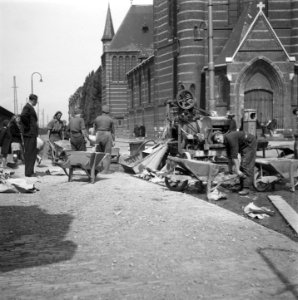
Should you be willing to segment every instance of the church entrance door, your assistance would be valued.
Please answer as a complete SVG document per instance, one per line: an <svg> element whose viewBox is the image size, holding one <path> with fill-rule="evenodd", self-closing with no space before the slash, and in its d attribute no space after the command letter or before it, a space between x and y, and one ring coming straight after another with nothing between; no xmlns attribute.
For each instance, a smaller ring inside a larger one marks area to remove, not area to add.
<svg viewBox="0 0 298 300"><path fill-rule="evenodd" d="M257 120L261 123L267 123L268 121L273 119L273 93L270 91L263 89L254 89L252 90L246 91L244 94L244 108L247 109L256 109L257 113Z"/></svg>

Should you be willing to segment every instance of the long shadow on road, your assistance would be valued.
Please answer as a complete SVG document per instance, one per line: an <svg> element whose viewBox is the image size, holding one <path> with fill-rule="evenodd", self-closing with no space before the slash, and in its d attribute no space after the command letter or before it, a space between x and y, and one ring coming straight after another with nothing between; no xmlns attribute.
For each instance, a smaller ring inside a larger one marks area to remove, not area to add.
<svg viewBox="0 0 298 300"><path fill-rule="evenodd" d="M49 214L45 211L41 210L38 206L0 206L0 272L6 272L17 269L38 266L55 263L71 259L75 253L77 246L73 241L64 240L74 217L68 214Z"/></svg>

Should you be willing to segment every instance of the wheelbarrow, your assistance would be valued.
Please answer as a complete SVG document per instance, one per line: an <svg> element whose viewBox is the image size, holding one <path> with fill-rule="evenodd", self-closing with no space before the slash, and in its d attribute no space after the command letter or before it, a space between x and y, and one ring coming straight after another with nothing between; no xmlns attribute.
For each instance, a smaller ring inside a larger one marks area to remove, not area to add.
<svg viewBox="0 0 298 300"><path fill-rule="evenodd" d="M171 190L178 191L183 191L187 187L189 179L194 176L197 180L197 188L202 191L203 187L203 182L207 182L207 195L212 191L211 187L212 181L218 173L223 171L227 171L227 166L225 165L213 163L209 161L204 161L192 159L186 159L172 156L168 156L166 168L169 174L165 176L165 183L167 187Z"/></svg>
<svg viewBox="0 0 298 300"><path fill-rule="evenodd" d="M57 163L64 171L68 177L68 182L72 181L73 174L74 170L79 169L84 171L88 177L90 182L93 183L95 182L95 179L99 171L103 169L102 165L103 161L109 154L104 153L100 152L76 151L65 151L65 161Z"/></svg>
<svg viewBox="0 0 298 300"><path fill-rule="evenodd" d="M53 164L58 164L59 166L59 161L65 161L65 151L67 151L71 150L71 145L69 141L70 140L61 140L53 142L49 141L48 141L51 153L52 159Z"/></svg>
<svg viewBox="0 0 298 300"><path fill-rule="evenodd" d="M257 191L263 192L273 188L275 183L284 180L290 180L290 190L295 193L295 187L297 186L298 172L298 160L285 158L257 158L255 162L255 170L253 183L254 187Z"/></svg>

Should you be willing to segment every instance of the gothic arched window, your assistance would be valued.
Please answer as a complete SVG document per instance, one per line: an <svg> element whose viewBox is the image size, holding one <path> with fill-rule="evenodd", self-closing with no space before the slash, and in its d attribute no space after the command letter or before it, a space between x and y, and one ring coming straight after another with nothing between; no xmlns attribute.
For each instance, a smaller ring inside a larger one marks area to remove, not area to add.
<svg viewBox="0 0 298 300"><path fill-rule="evenodd" d="M139 103L141 106L142 102L142 78L141 71L140 69L138 76L138 83L139 87L138 85L139 93Z"/></svg>
<svg viewBox="0 0 298 300"><path fill-rule="evenodd" d="M217 104L220 105L229 105L230 93L230 83L226 76L222 74L222 75L219 76L218 81L218 93L216 99L217 97Z"/></svg>
<svg viewBox="0 0 298 300"><path fill-rule="evenodd" d="M125 79L125 75L124 77L125 72L124 61L123 56L121 56L120 55L118 64L119 70L119 81L124 81Z"/></svg>
<svg viewBox="0 0 298 300"><path fill-rule="evenodd" d="M125 58L125 73L126 73L131 69L130 66L130 58L131 57L127 56Z"/></svg>
<svg viewBox="0 0 298 300"><path fill-rule="evenodd" d="M137 62L136 56L132 56L131 59L131 69L135 67L136 66L136 62Z"/></svg>
<svg viewBox="0 0 298 300"><path fill-rule="evenodd" d="M113 56L112 61L112 81L118 81L118 71L117 60L117 56Z"/></svg>
<svg viewBox="0 0 298 300"><path fill-rule="evenodd" d="M148 87L147 85L148 91L148 103L151 103L151 70L149 67L147 70L147 77Z"/></svg>

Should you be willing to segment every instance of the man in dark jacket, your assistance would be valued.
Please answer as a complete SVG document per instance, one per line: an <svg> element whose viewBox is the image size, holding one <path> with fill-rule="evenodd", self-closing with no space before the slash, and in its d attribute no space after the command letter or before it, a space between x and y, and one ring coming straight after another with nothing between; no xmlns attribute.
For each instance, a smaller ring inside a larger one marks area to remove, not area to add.
<svg viewBox="0 0 298 300"><path fill-rule="evenodd" d="M37 156L37 145L38 129L39 131L38 124L38 120L37 115L34 108L38 101L38 97L34 94L30 94L28 103L24 107L20 116L23 125L24 149L25 171L25 176L30 177L34 176L34 166Z"/></svg>
<svg viewBox="0 0 298 300"><path fill-rule="evenodd" d="M0 147L1 151L0 153L2 157L2 167L5 168L7 164L7 156L9 152L10 154L11 142L11 136L8 128L9 120L4 120L3 122L3 126L0 130Z"/></svg>
<svg viewBox="0 0 298 300"><path fill-rule="evenodd" d="M241 187L240 195L245 195L249 194L249 189L251 188L253 181L255 161L256 155L257 145L257 141L255 136L250 134L243 131L234 131L223 135L222 133L218 132L213 135L213 141L216 143L221 143L226 145L227 154L229 161L229 171L232 172L232 167L234 164L236 174L240 177ZM238 152L241 156L241 164L239 163L238 156Z"/></svg>

